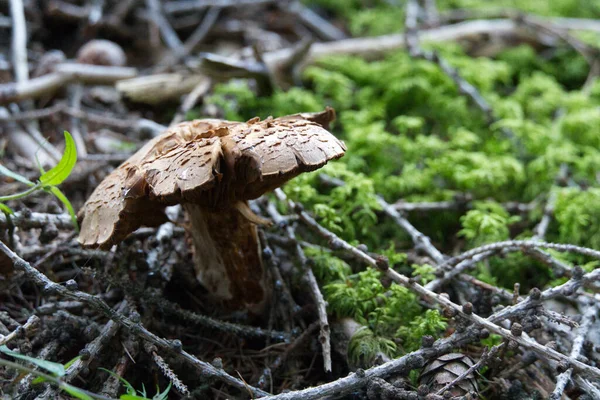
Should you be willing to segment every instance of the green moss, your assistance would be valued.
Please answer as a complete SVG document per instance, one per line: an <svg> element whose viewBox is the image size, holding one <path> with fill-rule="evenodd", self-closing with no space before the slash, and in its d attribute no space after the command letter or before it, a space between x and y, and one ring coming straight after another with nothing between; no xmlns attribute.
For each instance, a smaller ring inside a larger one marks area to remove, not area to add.
<svg viewBox="0 0 600 400"><path fill-rule="evenodd" d="M404 253L413 246L409 236L381 211L376 195L381 195L388 201L451 201L467 193L473 200L473 209L409 213L406 217L444 253L501 240L530 237L550 192L557 189L555 180L562 166L568 167L570 188L558 191L555 216L545 237L550 240L600 248L600 192L598 188L598 171L600 164L600 81L592 82L586 91L581 89L589 71L585 60L571 50L559 48L542 55L526 45L501 52L496 58L472 58L456 45L434 46L491 105L498 121L488 127L485 115L457 90L456 83L432 63L411 58L406 52L395 52L373 62L350 56L325 57L304 72L304 88L296 88L267 97L257 97L248 84L240 81L219 86L208 101L224 109L227 118L244 119L318 110L329 104L339 113L332 132L347 143L347 155L316 172L302 175L283 187L289 197L305 205L321 224L353 244L365 243L371 251L388 256L393 267L406 275L419 275L425 281L432 279L431 266L407 264ZM366 327L364 340L372 344L355 348L355 356L361 359L380 351L396 355L419 347L422 334L441 335L444 324L434 310L425 314L414 295L399 286L383 287L380 273L341 260L322 250L307 249L332 314L355 319ZM475 274L479 279L509 288L519 281L523 290L559 283L549 267L519 253L478 264ZM345 10L336 1L318 1L326 12L340 13L341 18L369 18L352 16L363 2L349 2ZM506 211L500 203L537 201L535 212L517 218ZM345 181L345 185L337 188L318 179L321 172ZM464 1L442 1L439 6L447 8L468 4ZM537 12L556 13L560 6L550 5ZM568 256L566 262L584 263L590 260ZM373 1L373 8L385 9L383 2ZM522 7L538 7L532 1Z"/></svg>
<svg viewBox="0 0 600 400"><path fill-rule="evenodd" d="M570 140L577 145L588 146L597 148L600 147L600 109L596 108L589 108L575 111L566 115L561 119L560 126L560 130L564 138Z"/></svg>
<svg viewBox="0 0 600 400"><path fill-rule="evenodd" d="M585 191L574 188L569 188L560 190L555 209L555 215L559 225L559 237L561 241L591 247L596 249L600 248L600 189L596 188L591 188Z"/></svg>
<svg viewBox="0 0 600 400"><path fill-rule="evenodd" d="M367 367L371 366L379 354L383 354L389 357L394 357L397 351L397 345L391 340L380 336L376 336L371 330L365 327L361 327L352 337L348 346L348 358L351 363L358 366L363 366Z"/></svg>
<svg viewBox="0 0 600 400"><path fill-rule="evenodd" d="M599 161L600 85L592 84L588 92L568 90L549 70L549 66L574 60L572 54L553 55L551 62L526 45L505 51L496 59L468 57L456 44L439 48L450 63L490 101L499 119L492 127L486 127L484 115L459 93L454 82L433 63L412 58L404 52L391 53L382 60L369 62L357 57L326 57L305 71L306 89L296 88L264 98L257 98L246 83L239 81L217 86L214 96L206 100L223 108L228 119L243 119L317 110L326 105L334 106L340 116L334 132L347 143L347 155L321 171L345 180L348 184L343 188L332 188L318 183L317 174L299 177L286 186L286 192L312 209L323 224L347 240L366 243L380 253L391 242L407 236L399 229L381 222L374 194L382 194L386 200L438 201L451 199L458 193L468 192L477 200L513 201L528 202L550 191L561 165L566 165L574 179L585 185L595 184ZM446 241L460 230L459 213L447 213L428 223L413 222L429 235ZM549 232L550 237L567 238L558 232L570 231L562 218ZM519 148L505 136L506 129L514 132ZM579 74L578 80L587 78L586 72Z"/></svg>
<svg viewBox="0 0 600 400"><path fill-rule="evenodd" d="M401 339L404 352L409 352L417 350L421 345L421 338L426 335L431 335L435 337L439 336L442 331L446 329L446 319L442 317L438 311L429 309L422 315L417 316L408 326L403 326L399 327L395 335L397 337Z"/></svg>
<svg viewBox="0 0 600 400"><path fill-rule="evenodd" d="M460 219L462 224L463 228L459 233L460 236L464 236L469 242L474 247L493 242L507 240L509 237L509 225L520 220L519 216L510 216L508 212L498 203L488 201L486 202L479 202L475 203L474 209L469 211Z"/></svg>
<svg viewBox="0 0 600 400"><path fill-rule="evenodd" d="M441 0L436 3L441 10L448 9L467 8L492 11L499 10L513 9L535 14L547 16L560 16L569 17L592 18L600 16L600 4L593 1L581 0L546 1L530 0L499 0L492 2L487 2L479 0Z"/></svg>

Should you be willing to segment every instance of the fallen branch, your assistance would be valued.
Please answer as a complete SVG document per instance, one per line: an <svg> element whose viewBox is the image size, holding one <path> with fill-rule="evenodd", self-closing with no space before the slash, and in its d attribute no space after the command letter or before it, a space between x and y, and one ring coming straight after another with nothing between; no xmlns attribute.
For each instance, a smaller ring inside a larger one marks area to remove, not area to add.
<svg viewBox="0 0 600 400"><path fill-rule="evenodd" d="M38 316L32 315L27 321L24 325L20 326L5 336L0 335L0 346L4 345L14 339L22 335L26 335L37 328L41 322Z"/></svg>
<svg viewBox="0 0 600 400"><path fill-rule="evenodd" d="M87 84L105 84L110 85L120 80L132 78L136 76L137 72L135 68L90 65L71 63L63 63L55 66L54 72L23 82L0 84L0 104L4 104L21 101L21 100L35 98L50 94L69 83L76 82Z"/></svg>
<svg viewBox="0 0 600 400"><path fill-rule="evenodd" d="M326 303L320 290L312 269L309 267L307 258L299 243L297 242L293 226L287 225L285 229L287 235L295 244L294 249L299 260L307 282L318 312L320 330L319 341L322 346L324 369L327 373L332 371L330 333L330 328L327 315ZM270 214L274 221L279 224L283 220L275 207L268 207Z"/></svg>
<svg viewBox="0 0 600 400"><path fill-rule="evenodd" d="M600 379L600 369L588 365L578 360L569 357L529 339L525 338L497 325L491 321L492 317L485 319L474 313L464 310L462 306L454 303L447 298L429 290L403 275L390 268L385 258L380 256L374 258L361 250L351 245L319 224L299 206L288 200L289 207L297 213L302 221L320 236L327 240L331 248L344 250L368 265L380 271L389 279L415 292L423 298L431 302L436 303L447 309L452 309L454 315L459 314L463 318L505 338L516 342L520 345L534 352L541 358L547 361L551 360L568 363L576 370L596 379ZM540 246L554 246L558 248L571 249L568 251L576 251L597 254L600 258L600 253L594 250L571 245L560 245L544 243ZM600 268L584 277L577 275L568 282L577 282L586 279L596 279L600 274ZM285 199L285 194L278 188L274 193L281 199ZM534 242L539 246L540 242Z"/></svg>
<svg viewBox="0 0 600 400"><path fill-rule="evenodd" d="M41 213L26 211L19 212L16 212L10 216L10 222L4 213L0 213L0 228L5 228L12 225L23 229L38 228L42 228L50 224L55 225L58 229L71 230L74 228L71 218L69 214L53 214Z"/></svg>
<svg viewBox="0 0 600 400"><path fill-rule="evenodd" d="M146 6L149 12L151 21L160 32L165 43L170 49L180 49L183 44L175 31L172 27L162 11L162 2L155 0L146 0Z"/></svg>
<svg viewBox="0 0 600 400"><path fill-rule="evenodd" d="M111 319L103 327L99 335L80 352L81 357L76 360L68 367L64 379L66 382L70 382L79 375L80 372L92 362L105 350L108 343L116 334L118 332L120 325ZM116 309L116 313L125 313L128 307L127 302L123 300Z"/></svg>
<svg viewBox="0 0 600 400"><path fill-rule="evenodd" d="M591 327L595 321L596 314L598 310L595 304L584 304L583 311L582 320L572 345L570 357L576 359L580 356L584 341ZM560 400L566 387L566 386L571 379L573 372L573 368L569 368L556 377L556 386L550 397L550 400Z"/></svg>
<svg viewBox="0 0 600 400"><path fill-rule="evenodd" d="M177 340L172 341L159 337L142 326L139 322L135 322L121 314L114 311L111 307L98 297L81 291L69 289L52 281L21 258L0 241L0 251L4 252L12 261L15 269L24 272L31 282L42 288L47 293L52 293L69 299L83 302L129 330L133 334L149 342L166 351L172 352L182 358L201 373L215 378L244 392L248 391L255 396L265 396L269 394L247 384L243 381L228 374L224 370L216 368L209 363L200 360L194 356L181 349L181 342Z"/></svg>
<svg viewBox="0 0 600 400"><path fill-rule="evenodd" d="M62 102L60 102L50 107L35 110L23 111L10 115L7 113L0 113L0 122L14 122L55 117L56 113L62 113L85 121L119 129L150 130L154 137L168 128L151 120L141 118L128 120L120 115L113 115L106 113L97 113L90 110L78 109L69 106ZM89 154L83 158L97 156L94 154Z"/></svg>
<svg viewBox="0 0 600 400"><path fill-rule="evenodd" d="M437 264L442 263L446 257L432 245L430 238L419 231L391 205L385 201L383 197L377 194L377 201L380 205L385 213L393 219L395 223L401 227L411 238L416 248L421 249ZM333 178L324 174L319 175L321 180L328 184L336 186L342 186L346 184L340 179Z"/></svg>
<svg viewBox="0 0 600 400"><path fill-rule="evenodd" d="M488 252L501 250L512 251L520 251L523 249L546 248L552 249L561 252L571 252L598 259L600 259L600 251L588 248L570 244L551 243L547 242L530 240L509 240L485 245L475 248L447 260L440 266L441 269L450 268L465 260L470 259L479 254Z"/></svg>
<svg viewBox="0 0 600 400"><path fill-rule="evenodd" d="M184 384L170 367L165 360L152 349L148 349L152 356L153 360L158 367L166 378L171 382L173 386L181 395L185 396L189 396L190 394L189 390L185 384Z"/></svg>
<svg viewBox="0 0 600 400"><path fill-rule="evenodd" d="M341 40L346 38L346 35L338 28L330 22L303 4L299 1L294 1L287 7L280 7L293 15L297 18L304 24L316 32L320 38L330 41L333 40Z"/></svg>
<svg viewBox="0 0 600 400"><path fill-rule="evenodd" d="M245 7L266 5L277 2L274 0L205 0L201 1L179 0L170 1L165 4L164 8L166 13L183 13L202 10L209 7L218 7L222 8L233 7Z"/></svg>

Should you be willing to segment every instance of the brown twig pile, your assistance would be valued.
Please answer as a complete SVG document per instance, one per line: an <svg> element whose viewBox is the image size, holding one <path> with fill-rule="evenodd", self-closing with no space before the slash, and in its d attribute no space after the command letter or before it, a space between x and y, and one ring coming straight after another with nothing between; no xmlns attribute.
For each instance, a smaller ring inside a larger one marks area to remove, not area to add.
<svg viewBox="0 0 600 400"><path fill-rule="evenodd" d="M255 204L257 211L271 218L277 225L261 235L263 258L273 272L276 300L266 321L254 321L247 315L225 314L215 309L190 273L191 258L181 226L168 223L157 229L141 228L121 245L108 251L82 249L77 243L71 221L50 197L38 193L13 206L18 211L9 219L0 213L0 344L33 357L65 363L79 355L61 380L105 398L116 398L123 392L118 377L125 377L135 388L174 385L170 396L201 398L262 397L276 399L315 399L356 395L371 398L442 399L484 365L495 370L496 385L510 389L505 379L526 369L553 399L560 399L568 386L593 398L600 398L597 348L587 339L598 314L600 268L587 274L556 259L547 250L578 253L600 260L600 251L543 241L553 213L553 200L548 201L533 240L499 242L451 256L438 250L406 217L408 212L470 208L468 195L452 202L388 204L382 197L378 200L386 216L408 233L413 243L412 253L436 267L436 279L424 285L390 268L385 258L343 241L279 191L275 193L296 215L281 215L273 203L262 199ZM3 165L33 179L39 174L35 160L47 168L60 159L62 130L69 129L77 144L79 165L62 187L78 210L100 180L133 150L171 125L179 122L209 94L214 83L234 77L253 78L261 95L294 84L301 67L326 54L356 54L373 59L390 50L406 48L412 56L436 62L492 124L496 120L492 108L471 84L435 52L423 51L420 41L487 40L494 36L524 41L559 40L573 47L590 62L590 78L598 73L598 54L564 30L585 24L600 32L600 22L588 20L541 19L509 13L498 18L463 21L467 15L438 15L432 1L409 1L406 10L406 33L368 38L348 38L343 29L297 1L242 0L236 1L145 0L33 1L0 1L0 151ZM389 280L413 290L428 307L439 308L452 323L455 331L438 340L425 336L420 349L393 360L383 358L380 365L350 372L346 361L333 350L327 306L303 249L320 243L359 264L377 269ZM467 274L479 261L519 251L570 277L563 285L541 291L535 288L526 296L489 285ZM460 348L479 359L455 373L455 377L436 390L426 386L412 387L404 379L411 370L420 370ZM1 391L25 399L66 397L55 384L33 384L34 374L17 375L14 369L0 367ZM440 292L455 283L512 305L500 308L490 300L487 315L475 314L473 305ZM567 297L583 312L577 321L550 309L550 300ZM493 333L501 336L502 343L488 350L470 346ZM304 284L291 283L289 269L294 260L299 261ZM0 196L16 192L19 184L2 176ZM315 243L300 242L295 235L299 228L312 233ZM177 206L167 211L172 220L184 224ZM509 204L505 207L523 212L532 208L532 204ZM345 183L323 175L324 184L339 186ZM206 107L203 113L220 118L220 111ZM517 362L512 368L505 361L509 351ZM542 378L545 371L557 371L556 378ZM559 331L553 321L572 329ZM503 133L516 142L514 134L507 129ZM115 152L115 143L127 147Z"/></svg>

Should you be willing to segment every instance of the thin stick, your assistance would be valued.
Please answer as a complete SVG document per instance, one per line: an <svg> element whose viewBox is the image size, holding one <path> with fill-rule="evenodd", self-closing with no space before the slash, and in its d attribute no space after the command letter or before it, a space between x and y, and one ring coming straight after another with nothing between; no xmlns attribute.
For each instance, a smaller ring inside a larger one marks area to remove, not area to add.
<svg viewBox="0 0 600 400"><path fill-rule="evenodd" d="M202 373L215 378L236 388L244 392L248 391L255 396L267 396L267 392L251 386L239 379L228 374L223 370L216 368L209 363L202 361L183 350L179 346L168 340L160 337L149 331L139 323L136 323L123 315L114 311L111 307L98 297L85 292L77 291L72 291L63 286L52 281L21 258L0 241L0 251L4 252L13 262L15 269L23 271L30 281L41 287L48 293L53 293L66 298L83 302L105 315L114 321L125 327L132 333L164 350L173 352L185 360Z"/></svg>
<svg viewBox="0 0 600 400"><path fill-rule="evenodd" d="M52 93L66 84L70 82L77 82L93 84L113 84L117 81L132 78L137 75L137 71L133 68L123 67L101 66L67 63L55 65L55 72L32 79L25 82L10 83L0 84L0 104L5 104L38 97Z"/></svg>
<svg viewBox="0 0 600 400"><path fill-rule="evenodd" d="M177 111L171 122L170 126L176 125L181 122L185 119L186 115L197 103L199 99L207 93L211 86L211 79L207 79L201 81L185 98L182 103L180 107Z"/></svg>
<svg viewBox="0 0 600 400"><path fill-rule="evenodd" d="M417 18L419 6L416 0L409 0L406 7L406 45L411 56L429 61L437 64L442 71L454 82L457 87L459 92L467 97L484 113L488 127L499 120L496 117L492 108L487 101L478 90L461 76L458 70L454 68L443 58L436 51L425 51L421 48L418 31ZM502 127L500 129L502 133L512 144L519 154L521 159L525 156L522 152L523 147L518 137L508 128Z"/></svg>
<svg viewBox="0 0 600 400"><path fill-rule="evenodd" d="M394 221L410 235L415 247L421 249L431 257L436 264L442 263L446 257L432 245L430 238L419 231L390 204L385 201L382 196L377 195L377 201L382 207L385 213L389 215Z"/></svg>
<svg viewBox="0 0 600 400"><path fill-rule="evenodd" d="M205 0L199 1L179 0L177 1L170 1L166 3L164 8L166 13L184 13L188 12L199 11L209 7L217 7L221 8L230 7L239 7L258 6L265 5L276 2L276 0Z"/></svg>
<svg viewBox="0 0 600 400"><path fill-rule="evenodd" d="M473 365L457 377L447 384L436 393L436 395L441 396L447 391L458 383L465 379L474 372L480 368L484 366L496 356L502 347L504 347L506 342L500 344L492 347L489 351L486 347L483 353L480 358L478 362Z"/></svg>
<svg viewBox="0 0 600 400"><path fill-rule="evenodd" d="M22 326L20 326L9 334L5 336L0 335L0 346L4 345L17 337L22 334L26 334L29 330L36 329L40 323L40 319L35 315L31 315L28 319L26 323Z"/></svg>
<svg viewBox="0 0 600 400"><path fill-rule="evenodd" d="M597 306L594 304L585 304L583 312L582 321L572 345L570 357L576 359L580 356L584 341L591 327L595 321L596 314L598 310ZM560 400L565 389L573 374L573 368L570 368L558 375L555 388L550 397L550 400Z"/></svg>
<svg viewBox="0 0 600 400"><path fill-rule="evenodd" d="M160 65L158 72L161 72L174 65L180 60L190 54L199 43L201 43L208 34L216 22L220 14L221 8L219 7L212 7L208 9L201 23L181 46L174 48L171 54L165 58L165 62Z"/></svg>
<svg viewBox="0 0 600 400"><path fill-rule="evenodd" d="M181 395L186 396L190 395L189 389L187 387L179 378L164 359L158 354L154 351L151 351L152 358L163 374L167 379L169 379L173 386Z"/></svg>
<svg viewBox="0 0 600 400"><path fill-rule="evenodd" d="M10 10L12 21L12 41L11 45L15 72L15 77L18 82L26 82L29 78L29 73L27 63L27 38L26 23L23 4L22 0L10 0Z"/></svg>
<svg viewBox="0 0 600 400"><path fill-rule="evenodd" d="M111 115L107 113L102 114L82 109L77 109L70 107L64 103L60 102L50 107L34 110L24 111L10 115L6 113L0 113L0 122L9 122L22 121L32 119L39 119L52 117L58 113L61 113L87 121L123 130L132 129L138 130L147 129L159 133L167 129L167 127L150 120L141 118L129 120L118 115Z"/></svg>
<svg viewBox="0 0 600 400"><path fill-rule="evenodd" d="M35 228L41 228L50 224L54 225L59 229L69 230L74 228L70 215L66 214L52 214L29 212L16 212L10 216L10 223L9 222L4 214L0 212L0 228L8 227L11 224L24 229Z"/></svg>
<svg viewBox="0 0 600 400"><path fill-rule="evenodd" d="M158 28L162 36L165 43L169 48L173 49L177 49L182 47L182 43L177 34L172 27L162 12L162 7L161 3L157 0L146 0L146 5L149 11L151 19Z"/></svg>
<svg viewBox="0 0 600 400"><path fill-rule="evenodd" d="M542 219L540 221L535 227L533 231L534 235L532 237L533 240L544 240L547 231L554 213L555 204L557 199L557 195L556 191L551 188L549 196L547 201L544 207ZM565 164L561 164L560 170L555 179L555 184L559 184L567 178L568 172L568 168Z"/></svg>
<svg viewBox="0 0 600 400"><path fill-rule="evenodd" d="M292 202L288 200L289 207L294 209L304 223L329 242L331 247L346 251L370 266L377 269L394 282L398 283L417 293L423 298L447 308L452 309L464 318L493 332L505 338L512 340L534 352L546 360L564 361L570 363L576 370L594 377L600 380L600 369L585 364L546 347L530 339L514 335L508 330L497 325L489 320L483 318L476 314L464 312L461 306L454 303L447 298L429 290L403 275L390 268L384 258L374 258L348 243L317 223L313 218ZM587 275L587 279L595 279L600 273L600 269ZM278 188L275 192L279 199L285 199L285 194ZM596 253L600 256L600 252L591 249L579 248L589 252ZM563 245L573 249L579 246ZM583 279L572 280L575 284ZM515 308L523 303L519 303Z"/></svg>
<svg viewBox="0 0 600 400"><path fill-rule="evenodd" d="M81 120L76 116L71 116L71 130L70 132L73 138L76 145L77 153L78 157L86 157L88 153L87 151L85 142L82 135L81 128ZM70 105L73 109L77 110L81 110L81 101L83 94L83 86L80 84L74 84L70 86L68 91L70 95Z"/></svg>
<svg viewBox="0 0 600 400"><path fill-rule="evenodd" d="M592 399L600 399L600 390L597 385L596 381L596 385L588 380L579 376L577 376L575 380L580 387L590 395Z"/></svg>
<svg viewBox="0 0 600 400"><path fill-rule="evenodd" d="M524 240L509 240L485 245L478 247L446 260L439 268L451 268L453 267L462 261L470 259L479 254L491 251L505 250L512 251L519 251L522 249L547 248L562 252L572 252L598 259L600 259L600 251L588 248L570 244L551 243L542 241Z"/></svg>
<svg viewBox="0 0 600 400"><path fill-rule="evenodd" d="M307 258L296 238L294 228L287 224L286 229L287 236L295 243L294 248L303 270L310 292L317 307L320 329L319 341L322 347L324 368L325 372L332 372L330 333L330 328L327 315L326 303L320 290L315 276L311 268L309 267ZM269 213L276 223L281 223L282 219L275 207L269 207Z"/></svg>
<svg viewBox="0 0 600 400"><path fill-rule="evenodd" d="M335 40L341 40L346 38L345 33L335 26L328 20L322 17L306 6L299 1L294 1L289 4L289 6L283 10L286 10L299 19L302 23L316 32L320 38L328 41Z"/></svg>
<svg viewBox="0 0 600 400"><path fill-rule="evenodd" d="M86 357L80 357L70 365L66 372L64 379L66 382L70 382L79 375L79 373L100 355L101 352L106 351L106 347L111 338L115 336L121 326L113 320L109 320L104 326L98 336L90 343L85 348ZM127 311L128 306L126 301L122 301L116 308L116 313L123 313Z"/></svg>
<svg viewBox="0 0 600 400"><path fill-rule="evenodd" d="M405 232L409 234L416 247L422 249L425 253L431 257L436 264L442 263L446 257L432 245L430 238L419 231L391 205L384 200L382 196L377 195L377 200L386 214L392 218ZM328 184L336 186L341 186L345 185L345 182L339 179L333 178L325 174L320 174L319 176L321 180Z"/></svg>
<svg viewBox="0 0 600 400"><path fill-rule="evenodd" d="M12 44L11 48L13 57L13 63L15 74L17 84L26 84L29 79L29 75L27 55L27 30L23 4L22 0L11 0L10 5L11 14L13 22L12 28ZM60 152L45 139L39 131L39 128L36 121L26 121L25 126L27 132L35 141L54 161L58 161L61 156ZM10 111L19 111L18 105L14 104ZM25 104L25 108L30 108L33 104Z"/></svg>

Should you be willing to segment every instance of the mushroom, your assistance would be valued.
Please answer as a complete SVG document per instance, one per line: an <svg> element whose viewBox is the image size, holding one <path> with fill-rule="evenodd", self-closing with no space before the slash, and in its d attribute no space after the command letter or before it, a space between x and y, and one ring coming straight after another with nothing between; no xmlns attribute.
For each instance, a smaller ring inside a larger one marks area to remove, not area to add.
<svg viewBox="0 0 600 400"><path fill-rule="evenodd" d="M83 45L77 52L77 60L79 63L86 64L110 66L124 66L126 63L126 55L121 46L111 41L107 40L94 39Z"/></svg>
<svg viewBox="0 0 600 400"><path fill-rule="evenodd" d="M189 121L176 125L149 142L102 181L78 213L81 224L79 240L84 247L110 248L141 226L157 226L167 221L164 211L165 207L181 203L189 220L187 230L192 242L194 267L197 280L229 309L246 309L258 314L268 301L270 281L263 267L256 225L269 222L253 213L249 208L248 201L278 187L301 173L318 169L330 160L343 157L346 146L326 130L335 117L334 109L328 108L324 112L299 114L261 121L256 117L244 123L210 119Z"/></svg>

